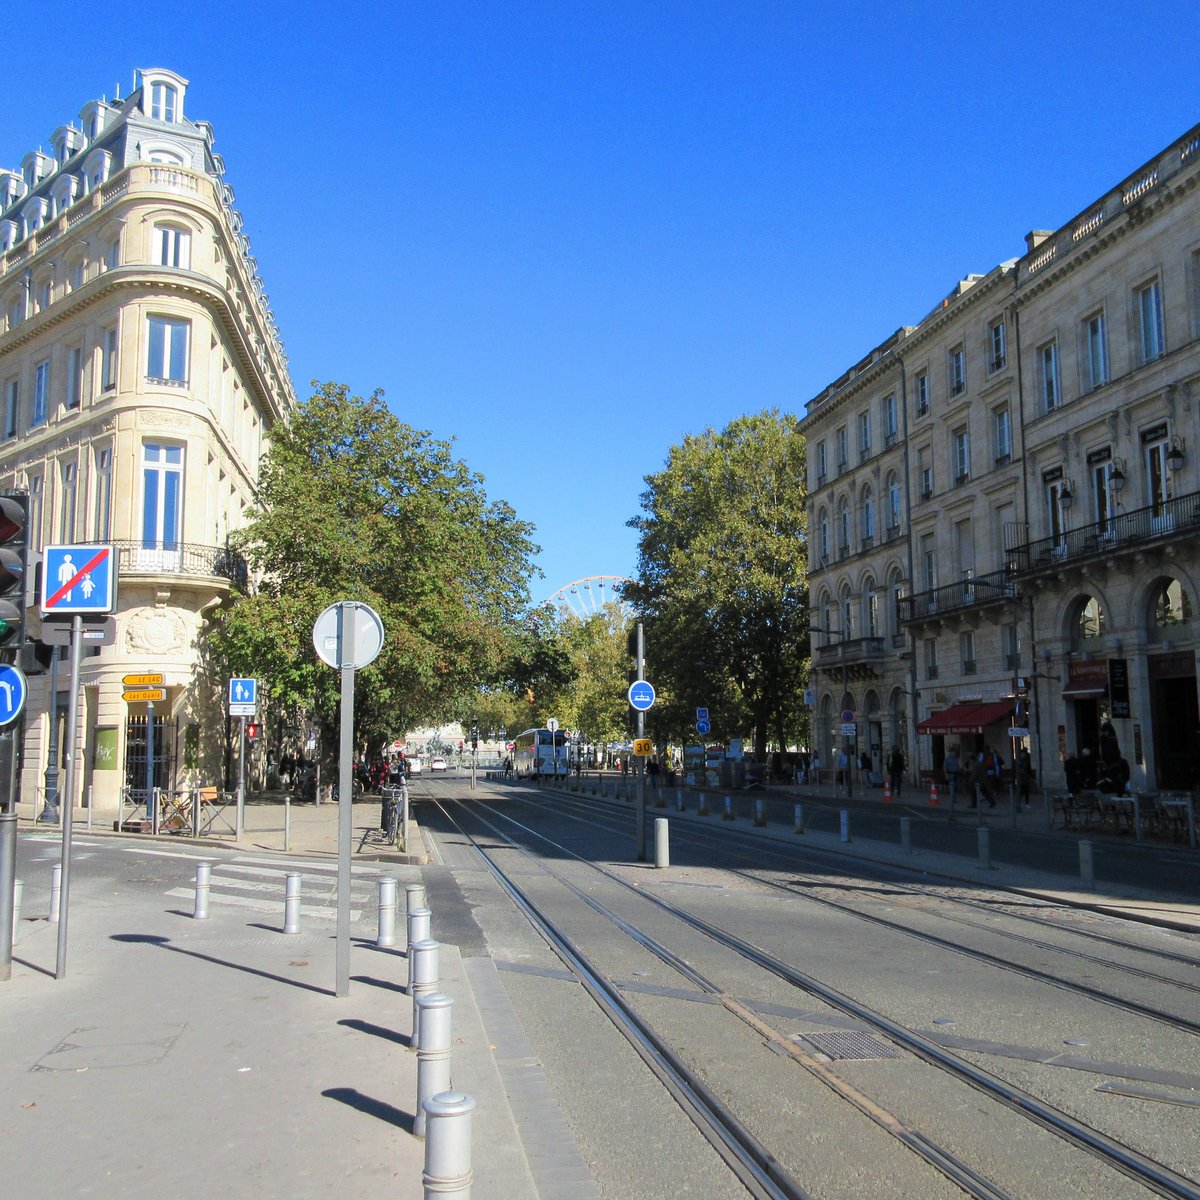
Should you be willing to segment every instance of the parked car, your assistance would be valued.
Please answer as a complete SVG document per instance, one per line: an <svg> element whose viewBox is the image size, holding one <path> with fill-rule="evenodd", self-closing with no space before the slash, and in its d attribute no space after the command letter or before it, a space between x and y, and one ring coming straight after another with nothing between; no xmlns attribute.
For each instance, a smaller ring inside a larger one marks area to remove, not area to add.
<svg viewBox="0 0 1200 1200"><path fill-rule="evenodd" d="M429 767L430 771L434 772L447 770L447 761L442 757L435 757L430 760Z"/></svg>

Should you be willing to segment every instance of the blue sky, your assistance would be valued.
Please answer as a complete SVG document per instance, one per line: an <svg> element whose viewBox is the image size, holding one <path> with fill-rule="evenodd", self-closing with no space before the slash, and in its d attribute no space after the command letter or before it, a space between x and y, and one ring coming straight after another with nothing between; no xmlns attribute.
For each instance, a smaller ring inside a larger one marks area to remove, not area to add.
<svg viewBox="0 0 1200 1200"><path fill-rule="evenodd" d="M363 394L380 387L399 418L456 440L458 453L537 530L543 578L531 584L535 601L581 576L635 572L636 538L624 523L638 511L644 476L660 468L672 443L748 411L774 407L791 414L899 325L918 321L961 277L1022 253L1026 230L1058 227L1200 120L1195 68L1195 4L1006 4L632 3L280 3L126 7L110 19L92 3L64 0L54 7L55 38L0 95L0 162L10 167L97 94L128 91L134 67L168 66L190 79L188 116L211 121L287 347L298 392L307 396L311 379L336 380Z"/></svg>

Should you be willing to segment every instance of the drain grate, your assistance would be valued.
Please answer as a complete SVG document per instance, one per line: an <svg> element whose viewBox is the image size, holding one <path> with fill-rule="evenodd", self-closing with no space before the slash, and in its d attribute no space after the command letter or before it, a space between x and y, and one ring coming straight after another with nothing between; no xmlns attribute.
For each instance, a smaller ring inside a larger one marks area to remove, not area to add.
<svg viewBox="0 0 1200 1200"><path fill-rule="evenodd" d="M900 1057L899 1052L887 1044L865 1033L853 1031L828 1031L797 1035L831 1059L838 1060L856 1059L861 1060L896 1058Z"/></svg>

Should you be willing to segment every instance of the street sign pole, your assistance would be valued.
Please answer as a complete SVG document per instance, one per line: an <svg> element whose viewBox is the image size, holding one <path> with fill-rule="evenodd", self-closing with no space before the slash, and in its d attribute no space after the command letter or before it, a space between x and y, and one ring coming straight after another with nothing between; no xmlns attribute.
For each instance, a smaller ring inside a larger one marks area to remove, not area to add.
<svg viewBox="0 0 1200 1200"><path fill-rule="evenodd" d="M236 840L240 842L244 834L245 784L246 732L246 716L239 716L239 756L238 779L236 814Z"/></svg>
<svg viewBox="0 0 1200 1200"><path fill-rule="evenodd" d="M58 722L56 709L58 690L58 652L56 648L51 659L49 685L50 702L48 706L50 714L48 738L48 751L47 764L44 775L44 803L42 812L38 818L39 823L57 824L59 820L58 809Z"/></svg>
<svg viewBox="0 0 1200 1200"><path fill-rule="evenodd" d="M82 616L77 613L72 616L69 698L65 753L65 786L61 804L62 818L62 839L59 922L55 979L63 979L66 975L71 853L72 847L73 813L76 791L79 682L83 624Z"/></svg>
<svg viewBox="0 0 1200 1200"><path fill-rule="evenodd" d="M646 850L645 827L646 820L645 801L645 757L639 757L637 780L637 861L646 861ZM643 624L639 621L637 625L637 679L644 679L644 657L645 649ZM637 719L637 734L639 739L644 738L645 732L645 711L639 708Z"/></svg>
<svg viewBox="0 0 1200 1200"><path fill-rule="evenodd" d="M156 797L154 792L155 714L155 706L153 701L147 701L146 747L146 766L145 781L147 804L147 815L153 833L158 834L158 815Z"/></svg>
<svg viewBox="0 0 1200 1200"><path fill-rule="evenodd" d="M355 623L351 603L342 603L338 611L338 638L341 685L339 757L339 799L338 886L335 995L341 997L349 994L350 902L352 831L352 769L354 701Z"/></svg>

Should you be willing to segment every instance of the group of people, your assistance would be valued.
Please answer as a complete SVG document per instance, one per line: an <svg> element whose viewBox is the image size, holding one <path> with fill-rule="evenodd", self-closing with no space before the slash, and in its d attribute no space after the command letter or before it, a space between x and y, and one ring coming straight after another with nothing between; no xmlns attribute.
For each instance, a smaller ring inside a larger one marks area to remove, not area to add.
<svg viewBox="0 0 1200 1200"><path fill-rule="evenodd" d="M985 745L976 751L960 755L960 746L952 745L943 762L943 769L949 785L951 807L955 804L960 793L967 797L967 807L976 808L985 803L993 809L996 805L997 797L1002 791L1004 761L1002 753ZM1033 774L1030 754L1028 748L1020 747L1014 766L1014 781L1019 802L1028 808Z"/></svg>

